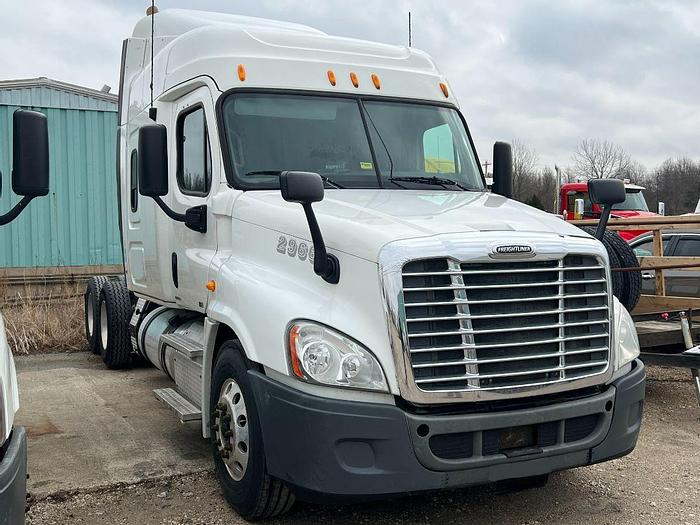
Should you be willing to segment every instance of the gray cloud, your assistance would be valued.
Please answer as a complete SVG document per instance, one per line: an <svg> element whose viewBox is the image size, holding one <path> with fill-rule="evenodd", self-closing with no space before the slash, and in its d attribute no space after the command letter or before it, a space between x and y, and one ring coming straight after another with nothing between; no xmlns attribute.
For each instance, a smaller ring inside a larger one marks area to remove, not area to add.
<svg viewBox="0 0 700 525"><path fill-rule="evenodd" d="M468 120L482 160L489 159L494 140L516 138L538 150L542 164L570 164L571 154L582 137L606 138L622 145L633 157L651 168L670 156L700 157L700 3L692 1L621 0L613 2L588 1L531 1L396 0L374 1L306 0L263 0L256 2L160 0L159 8L186 7L282 19L311 25L332 34L404 45L407 39L406 16L410 9L414 16L414 45L430 53L450 80ZM117 86L121 40L129 34L148 2L95 0L33 0L29 2L13 2L3 7L3 31L0 35L0 70L5 78L46 76L99 88L104 83Z"/></svg>

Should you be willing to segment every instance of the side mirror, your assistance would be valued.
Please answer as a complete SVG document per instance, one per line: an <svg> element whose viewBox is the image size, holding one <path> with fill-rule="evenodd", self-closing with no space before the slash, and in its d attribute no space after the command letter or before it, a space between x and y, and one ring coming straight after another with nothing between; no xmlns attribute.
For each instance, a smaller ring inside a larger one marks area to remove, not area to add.
<svg viewBox="0 0 700 525"><path fill-rule="evenodd" d="M285 201L303 204L322 201L324 197L324 184L319 174L307 172L285 171L280 176L280 190Z"/></svg>
<svg viewBox="0 0 700 525"><path fill-rule="evenodd" d="M161 197L168 194L168 165L167 142L167 128L161 124L146 124L139 129L138 144L138 163L139 191L141 195L149 197Z"/></svg>
<svg viewBox="0 0 700 525"><path fill-rule="evenodd" d="M49 151L47 118L43 113L22 109L17 109L13 115L13 154L12 187L15 193L23 197L8 213L0 216L0 225L6 225L15 219L28 205L34 198L44 196L49 193Z"/></svg>
<svg viewBox="0 0 700 525"><path fill-rule="evenodd" d="M626 198L624 183L620 180L616 179L592 179L588 181L588 191L590 199L593 204L599 204L603 207L612 205L624 202Z"/></svg>
<svg viewBox="0 0 700 525"><path fill-rule="evenodd" d="M317 173L285 171L280 174L280 190L285 201L301 204L305 212L311 235L314 248L314 272L328 282L335 285L339 282L340 272L339 260L333 255L327 253L324 240L311 204L324 199L324 186L322 178Z"/></svg>
<svg viewBox="0 0 700 525"><path fill-rule="evenodd" d="M507 198L512 198L513 161L512 158L512 149L510 143L500 142L495 142L493 152L493 181L492 192Z"/></svg>
<svg viewBox="0 0 700 525"><path fill-rule="evenodd" d="M613 205L624 202L626 198L625 186L621 180L615 179L592 179L588 181L588 191L590 199L593 204L599 204L602 208L601 214L596 231L595 237L602 241Z"/></svg>
<svg viewBox="0 0 700 525"><path fill-rule="evenodd" d="M13 191L18 195L34 198L47 195L49 191L49 152L47 119L45 115L35 111L20 109L13 113L13 159L12 182Z"/></svg>
<svg viewBox="0 0 700 525"><path fill-rule="evenodd" d="M161 124L146 124L139 129L138 144L138 171L139 193L144 196L153 198L160 208L173 220L184 223L189 229L202 233L207 233L207 205L202 205L190 208L183 214L173 210L166 205L161 198L168 194L169 188L168 173L167 128Z"/></svg>

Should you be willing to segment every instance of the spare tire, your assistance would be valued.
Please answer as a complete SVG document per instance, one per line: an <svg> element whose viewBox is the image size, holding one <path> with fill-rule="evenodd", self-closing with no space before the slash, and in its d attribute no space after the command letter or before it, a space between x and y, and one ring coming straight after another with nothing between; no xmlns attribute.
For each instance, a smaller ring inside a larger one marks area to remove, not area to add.
<svg viewBox="0 0 700 525"><path fill-rule="evenodd" d="M615 272L611 272L612 277L613 293L628 311L632 311L638 302L641 292L642 280L640 271L624 272ZM638 267L638 261L630 246L614 232L606 230L602 241L608 253L610 262L611 270L622 268ZM582 229L592 236L595 236L596 227L582 227Z"/></svg>
<svg viewBox="0 0 700 525"><path fill-rule="evenodd" d="M626 277L625 282L627 287L625 299L620 301L630 313L635 308L641 295L642 283L641 270L623 272ZM614 232L606 231L606 234L610 234L609 239L610 243L617 253L623 268L631 268L639 266L639 262L634 252L627 242Z"/></svg>

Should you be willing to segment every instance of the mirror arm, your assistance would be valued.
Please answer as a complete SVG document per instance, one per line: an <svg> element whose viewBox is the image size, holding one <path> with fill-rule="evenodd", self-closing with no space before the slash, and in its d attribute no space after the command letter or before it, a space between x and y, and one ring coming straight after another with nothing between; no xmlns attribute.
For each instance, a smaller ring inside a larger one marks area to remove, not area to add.
<svg viewBox="0 0 700 525"><path fill-rule="evenodd" d="M4 215L0 215L0 226L6 225L13 221L28 205L34 198L33 196L24 196L8 213Z"/></svg>
<svg viewBox="0 0 700 525"><path fill-rule="evenodd" d="M317 220L313 211L311 203L301 203L305 213L311 234L314 250L314 272L330 284L338 284L340 275L340 266L339 261L336 256L327 253L324 241Z"/></svg>
<svg viewBox="0 0 700 525"><path fill-rule="evenodd" d="M152 196L152 197L158 205L164 212L168 217L175 221L180 222L186 222L186 214L177 213L169 207L163 201L160 196Z"/></svg>
<svg viewBox="0 0 700 525"><path fill-rule="evenodd" d="M602 241L604 236L607 225L610 215L612 209L612 205L606 205L602 206L602 210L595 234L595 238Z"/></svg>

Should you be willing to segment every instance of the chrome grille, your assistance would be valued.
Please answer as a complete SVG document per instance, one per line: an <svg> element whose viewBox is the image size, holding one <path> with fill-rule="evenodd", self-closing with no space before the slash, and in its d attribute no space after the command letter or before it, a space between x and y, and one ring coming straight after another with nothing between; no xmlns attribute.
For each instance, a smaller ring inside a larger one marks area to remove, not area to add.
<svg viewBox="0 0 700 525"><path fill-rule="evenodd" d="M490 390L536 386L573 380L602 373L607 369L609 357L609 307L605 267L596 257L588 255L569 255L559 260L462 263L443 258L412 261L404 265L402 274L406 335L415 385L422 391L440 391Z"/></svg>

